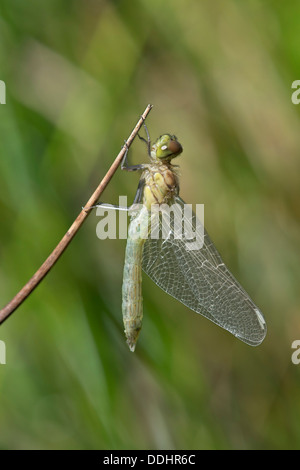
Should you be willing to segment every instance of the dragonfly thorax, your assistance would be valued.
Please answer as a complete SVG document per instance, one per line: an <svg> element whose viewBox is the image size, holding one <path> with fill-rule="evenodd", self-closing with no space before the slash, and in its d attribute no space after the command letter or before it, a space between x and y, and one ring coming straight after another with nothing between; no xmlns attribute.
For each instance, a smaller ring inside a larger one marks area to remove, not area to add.
<svg viewBox="0 0 300 470"><path fill-rule="evenodd" d="M175 195L179 194L179 178L173 166L167 162L168 163L152 164L147 165L141 177L144 181L143 204L150 210L152 204L158 204L169 203Z"/></svg>

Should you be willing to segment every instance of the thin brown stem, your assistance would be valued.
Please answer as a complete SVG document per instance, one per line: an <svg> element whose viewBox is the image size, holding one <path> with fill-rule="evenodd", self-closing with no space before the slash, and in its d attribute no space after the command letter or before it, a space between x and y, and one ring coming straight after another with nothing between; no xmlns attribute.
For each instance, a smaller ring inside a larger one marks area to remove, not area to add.
<svg viewBox="0 0 300 470"><path fill-rule="evenodd" d="M14 312L21 304L32 292L48 273L67 247L79 229L90 213L89 208L96 204L100 196L112 178L123 158L127 148L129 148L152 108L152 105L148 105L132 132L105 176L86 204L84 208L80 213L64 236L49 256L32 277L8 304L0 310L0 324L4 322L10 314Z"/></svg>

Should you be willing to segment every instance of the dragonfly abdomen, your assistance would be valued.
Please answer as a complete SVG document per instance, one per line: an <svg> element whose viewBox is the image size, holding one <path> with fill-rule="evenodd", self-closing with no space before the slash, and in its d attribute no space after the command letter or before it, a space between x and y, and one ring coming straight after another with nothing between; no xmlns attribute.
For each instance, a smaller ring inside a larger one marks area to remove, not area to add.
<svg viewBox="0 0 300 470"><path fill-rule="evenodd" d="M134 217L130 223L128 233L128 238L126 246L124 270L123 276L122 297L122 310L125 333L130 350L134 351L137 340L142 326L143 310L142 287L142 257L144 244L148 235L148 225L149 215L147 210L144 206L138 216Z"/></svg>
<svg viewBox="0 0 300 470"><path fill-rule="evenodd" d="M129 226L125 257L122 292L122 310L125 333L130 350L134 351L135 347L142 325L143 312L142 291L142 260L144 244L149 235L151 214L150 213L152 204L157 204L168 203L178 190L178 179L176 174L170 164L149 164L141 177L144 182L143 197L142 196L143 206L139 213L133 216Z"/></svg>
<svg viewBox="0 0 300 470"><path fill-rule="evenodd" d="M142 326L143 310L142 287L142 257L143 247L145 240L136 240L128 239L126 247L122 292L122 310L125 333L130 350L134 351L138 336Z"/></svg>

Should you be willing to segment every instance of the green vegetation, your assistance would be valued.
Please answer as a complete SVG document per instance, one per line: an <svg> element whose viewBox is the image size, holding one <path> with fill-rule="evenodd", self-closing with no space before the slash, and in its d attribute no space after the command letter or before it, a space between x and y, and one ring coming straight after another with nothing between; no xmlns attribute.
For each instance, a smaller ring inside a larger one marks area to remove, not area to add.
<svg viewBox="0 0 300 470"><path fill-rule="evenodd" d="M6 104L0 104L0 300L3 307L35 272L72 223L107 170L148 102L155 105L146 123L153 139L166 132L175 133L185 149L179 158L182 196L187 203L205 203L205 225L226 263L265 315L268 326L267 338L257 349L246 345L164 293L145 275L143 281L144 313L143 327L135 354L130 352L124 339L121 309L121 290L125 240L99 240L96 236L97 213L91 215L54 268L25 303L0 327L0 340L6 344L6 364L0 364L0 448L5 449L293 449L300 447L300 366L291 362L291 343L300 337L299 294L299 165L300 144L299 119L300 107L291 103L292 82L300 78L299 3L289 2L166 0L101 1L54 0L50 2L1 0L0 11L0 79L6 84ZM118 171L103 195L103 201L117 205L119 194L133 201L139 175ZM137 164L147 159L145 145L137 139L131 149L130 161Z"/></svg>

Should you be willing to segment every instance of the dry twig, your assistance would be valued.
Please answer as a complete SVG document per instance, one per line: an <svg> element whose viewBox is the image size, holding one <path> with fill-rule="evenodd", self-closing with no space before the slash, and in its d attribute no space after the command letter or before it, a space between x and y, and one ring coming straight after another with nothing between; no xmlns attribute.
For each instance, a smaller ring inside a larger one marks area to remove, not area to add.
<svg viewBox="0 0 300 470"><path fill-rule="evenodd" d="M77 232L90 213L89 208L96 204L100 196L108 184L121 162L127 148L129 148L150 111L152 109L152 105L148 105L132 132L105 176L97 188L88 201L85 206L85 210L82 210L69 229L61 240L49 256L33 276L16 295L7 305L0 310L0 324L4 322L10 314L14 312L31 293L43 279L59 258L67 247Z"/></svg>

